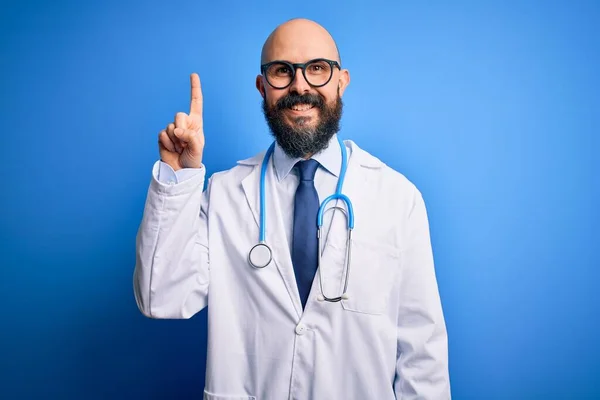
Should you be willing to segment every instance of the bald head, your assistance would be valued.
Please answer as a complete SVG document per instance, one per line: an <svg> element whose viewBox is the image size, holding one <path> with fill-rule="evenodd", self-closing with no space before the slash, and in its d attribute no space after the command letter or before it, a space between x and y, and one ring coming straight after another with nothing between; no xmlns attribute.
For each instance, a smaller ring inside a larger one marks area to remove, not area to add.
<svg viewBox="0 0 600 400"><path fill-rule="evenodd" d="M337 61L341 64L339 52L336 44L329 32L316 22L305 19L292 19L280 25L270 34L262 48L261 57L261 64L274 60L284 60L292 62L304 62L311 59L318 58L326 58Z"/></svg>

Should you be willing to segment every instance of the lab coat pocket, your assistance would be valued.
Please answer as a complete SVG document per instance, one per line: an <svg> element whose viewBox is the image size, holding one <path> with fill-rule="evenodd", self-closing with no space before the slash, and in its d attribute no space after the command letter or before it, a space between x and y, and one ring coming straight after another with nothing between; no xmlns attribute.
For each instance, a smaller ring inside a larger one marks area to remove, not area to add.
<svg viewBox="0 0 600 400"><path fill-rule="evenodd" d="M204 390L204 394L203 399L206 400L256 400L256 396L240 395L219 395L212 393L211 393L206 390Z"/></svg>
<svg viewBox="0 0 600 400"><path fill-rule="evenodd" d="M343 308L348 311L376 315L383 314L388 304L393 284L397 276L400 262L399 252L391 246L362 238L352 238L352 250L347 293L349 298L341 301Z"/></svg>

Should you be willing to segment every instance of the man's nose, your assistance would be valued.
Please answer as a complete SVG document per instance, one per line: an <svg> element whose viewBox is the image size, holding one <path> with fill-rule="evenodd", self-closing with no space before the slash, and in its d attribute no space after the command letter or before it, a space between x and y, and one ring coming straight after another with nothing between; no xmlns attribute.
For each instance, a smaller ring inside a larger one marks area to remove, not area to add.
<svg viewBox="0 0 600 400"><path fill-rule="evenodd" d="M290 92L295 92L299 94L308 93L311 87L305 78L301 68L298 67L296 70L295 76L289 88Z"/></svg>

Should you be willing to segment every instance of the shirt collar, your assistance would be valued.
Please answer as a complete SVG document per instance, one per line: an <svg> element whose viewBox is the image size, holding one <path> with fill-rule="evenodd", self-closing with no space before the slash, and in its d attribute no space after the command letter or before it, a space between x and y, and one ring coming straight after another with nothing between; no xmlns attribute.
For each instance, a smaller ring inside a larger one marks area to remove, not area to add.
<svg viewBox="0 0 600 400"><path fill-rule="evenodd" d="M320 166L326 169L330 173L335 176L338 177L341 166L341 153L338 142L337 134L334 134L330 140L327 148L318 153L313 155L311 158L319 162ZM281 181L287 177L297 162L302 160L302 158L293 158L288 156L278 144L276 144L273 154L273 159L274 165L277 175L278 181Z"/></svg>

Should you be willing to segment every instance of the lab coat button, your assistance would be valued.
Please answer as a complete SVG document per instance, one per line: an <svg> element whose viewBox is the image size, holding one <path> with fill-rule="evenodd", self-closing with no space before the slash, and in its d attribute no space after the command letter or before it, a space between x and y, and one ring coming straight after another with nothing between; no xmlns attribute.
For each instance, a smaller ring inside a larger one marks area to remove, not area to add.
<svg viewBox="0 0 600 400"><path fill-rule="evenodd" d="M300 324L298 326L297 324L295 331L297 335L302 335L305 331L306 329L304 325Z"/></svg>

